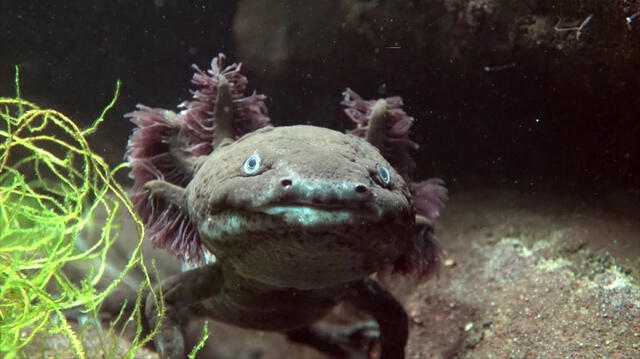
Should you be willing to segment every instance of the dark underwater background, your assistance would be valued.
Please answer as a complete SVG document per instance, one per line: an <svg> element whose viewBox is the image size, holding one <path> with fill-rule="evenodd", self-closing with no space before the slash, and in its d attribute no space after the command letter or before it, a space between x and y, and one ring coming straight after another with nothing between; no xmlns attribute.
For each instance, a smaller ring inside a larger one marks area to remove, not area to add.
<svg viewBox="0 0 640 359"><path fill-rule="evenodd" d="M455 188L458 183L516 188L531 191L547 188L596 196L613 189L637 191L639 180L640 124L638 120L638 95L640 87L639 25L630 32L625 26L624 16L595 15L579 41L569 33L551 32L540 36L540 45L520 38L509 42L505 37L524 37L522 27L506 28L504 16L549 16L554 23L559 16L580 21L590 12L587 1L572 14L568 4L543 8L530 1L530 14L507 2L504 11L476 15L478 24L469 25L462 14L446 10L443 4L415 1L409 10L387 1L320 1L314 6L294 2L240 1L20 1L2 0L0 15L0 89L3 94L12 94L13 65L21 65L23 93L38 102L51 105L82 123L94 120L111 96L117 79L123 80L122 93L95 146L114 164L121 160L132 125L120 116L132 110L137 103L169 108L188 98L192 64L207 68L212 57L223 51L232 61L242 61L252 88L268 96L270 113L275 125L305 123L336 128L349 126L340 109L341 92L348 86L368 97L402 95L408 113L417 118L414 137L420 145L418 177L438 175ZM485 71L485 67L507 67L496 71Z"/></svg>
<svg viewBox="0 0 640 359"><path fill-rule="evenodd" d="M440 329L442 343L410 347L415 358L483 357L493 350L497 357L563 357L579 353L625 358L640 357L640 333L638 275L640 268L640 18L640 1L567 0L562 2L491 0L387 1L332 0L318 1L271 0L199 1L158 0L36 1L0 0L0 96L14 96L14 65L20 65L22 96L44 107L54 107L80 124L91 124L110 100L117 80L123 81L120 97L95 136L91 137L93 148L113 165L121 163L133 125L122 116L138 104L171 109L190 97L191 64L207 69L213 56L223 52L231 62L241 61L251 89L265 94L273 125L309 124L342 130L351 125L340 105L342 91L348 86L366 98L402 95L407 113L416 118L412 137L420 146L414 178L441 177L450 189L451 207L445 211L440 238L454 260L439 280L424 290L446 293L425 300L424 291L406 300L447 314L454 324L421 325L413 331L426 340ZM541 303L563 303L576 287L594 288L578 280L586 278L605 287L612 284L601 277L613 266L634 284L608 313L609 322L595 322L601 305L614 305L604 292L581 294L573 300L582 304L563 313L547 313L545 318L562 317L565 329L542 334L522 329L531 339L519 345L500 343L500 322L509 328L530 316L487 319L483 302L504 300L504 306L523 309L520 299L537 288L532 283L513 280L500 288L530 289L519 296L494 298L488 289L503 272L522 273L521 280L540 270L541 261L561 258L571 261L572 278L554 276L551 268L538 274L551 276L539 287L566 292L566 297L533 297ZM544 354L532 348L554 338L577 335L566 328L582 320L595 330L582 337L592 351L567 343ZM570 238L536 254L534 263L520 249L548 240L547 234L570 228ZM478 302L450 307L450 303L464 303L477 283ZM417 317L439 317L416 304ZM131 184L122 170L119 178L126 187ZM497 258L516 258L515 262L497 263ZM469 277L469 271L480 271L485 277ZM589 308L583 318L578 315L580 308ZM452 337L458 338L449 346L443 344ZM475 240L481 249L467 245Z"/></svg>

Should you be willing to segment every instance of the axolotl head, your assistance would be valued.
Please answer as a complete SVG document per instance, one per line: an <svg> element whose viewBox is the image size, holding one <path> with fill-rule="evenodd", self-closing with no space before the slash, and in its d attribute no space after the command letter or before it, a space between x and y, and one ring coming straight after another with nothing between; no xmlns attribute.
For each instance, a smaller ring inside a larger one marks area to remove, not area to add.
<svg viewBox="0 0 640 359"><path fill-rule="evenodd" d="M247 278L277 286L307 289L319 288L359 279L392 263L407 252L416 231L415 214L408 185L373 145L360 138L324 128L309 126L289 126L258 130L212 152L199 168L186 188L188 214L199 233L204 246L215 255L221 263L232 266L237 273Z"/></svg>

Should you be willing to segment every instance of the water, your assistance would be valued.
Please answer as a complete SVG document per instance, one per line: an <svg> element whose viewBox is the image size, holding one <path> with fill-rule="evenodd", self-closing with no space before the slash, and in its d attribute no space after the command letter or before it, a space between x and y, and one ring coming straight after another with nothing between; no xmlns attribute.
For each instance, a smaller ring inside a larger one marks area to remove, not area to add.
<svg viewBox="0 0 640 359"><path fill-rule="evenodd" d="M57 108L83 127L91 123L111 99L117 79L123 81L120 97L91 141L92 148L114 166L122 161L133 125L122 117L139 103L169 109L190 98L192 63L205 70L220 51L232 62L241 62L251 90L264 94L273 125L308 124L342 130L352 128L340 105L344 88L351 88L367 99L401 95L406 113L416 119L410 136L419 146L412 179L443 178L451 197L435 230L449 257L439 277L418 286L388 279L384 282L406 303L412 322L407 357L426 358L457 357L636 357L640 332L638 274L640 267L640 211L637 205L640 194L640 126L637 120L637 95L640 88L640 17L635 17L640 5L602 4L593 0L570 1L552 6L535 1L526 4L495 0L445 0L440 2L338 1L309 2L252 0L234 2L180 1L1 1L0 6L0 95L13 96L13 65L21 66L22 97L45 107ZM295 348L270 335L255 339L255 333L219 325L210 349L223 357L319 357L317 353ZM117 177L124 187L132 186L124 170ZM180 264L172 262L170 273ZM192 337L201 334L197 326Z"/></svg>

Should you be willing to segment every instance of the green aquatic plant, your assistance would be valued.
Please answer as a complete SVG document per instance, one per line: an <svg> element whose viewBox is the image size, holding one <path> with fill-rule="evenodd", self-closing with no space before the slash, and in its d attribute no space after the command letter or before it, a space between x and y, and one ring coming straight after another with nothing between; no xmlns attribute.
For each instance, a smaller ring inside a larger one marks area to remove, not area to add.
<svg viewBox="0 0 640 359"><path fill-rule="evenodd" d="M142 261L141 247L144 228L123 189L114 179L114 175L124 164L111 168L101 157L91 150L87 137L95 132L118 96L119 82L113 98L98 118L88 128L81 128L64 114L52 109L43 109L21 98L19 82L19 71L16 66L16 96L11 98L0 97L0 358L24 357L26 348L37 336L64 335L75 358L87 358L87 349L82 337L82 331L74 328L64 314L68 309L81 308L89 316L95 317L103 300L124 278L128 271L138 265L145 274L146 282L141 285L134 311L119 320L137 325L131 346L126 353L102 353L101 357L133 357L135 351L154 334L155 330L143 338L141 321L141 294L152 284ZM123 271L103 290L98 289L97 284L105 274L107 252L118 237L118 218L127 215L134 219L138 229L139 241ZM81 248L75 244L82 234L95 220L96 213L106 213L106 219L99 220L100 228L90 248ZM81 261L95 263L80 280L74 280L64 272L63 267Z"/></svg>

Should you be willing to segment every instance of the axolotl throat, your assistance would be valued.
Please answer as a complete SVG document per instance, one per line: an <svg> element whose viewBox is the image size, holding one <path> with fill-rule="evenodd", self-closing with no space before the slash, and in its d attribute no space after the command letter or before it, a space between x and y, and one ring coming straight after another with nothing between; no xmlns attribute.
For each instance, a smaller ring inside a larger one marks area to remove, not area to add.
<svg viewBox="0 0 640 359"><path fill-rule="evenodd" d="M408 327L406 313L394 297L368 275L384 270L424 274L431 270L437 261L438 249L433 236L433 225L447 193L437 178L417 183L408 181L408 173L414 165L408 151L416 145L407 137L412 120L401 110L399 97L366 102L351 90L345 92L346 113L359 126L348 134L312 125L270 127L262 95L241 97L247 82L235 64L223 69L221 56L214 60L208 73L197 70L193 81L199 88L180 113L141 106L130 115L138 126L130 141L128 155L135 184L132 196L147 227L148 237L157 245L171 250L188 262L197 264L195 268L164 280L160 285L167 312L161 324L154 294L148 296L145 311L149 324L161 328L154 342L162 358L183 358L186 350L181 329L184 309L241 327L284 332L293 341L305 343L335 357L367 358L350 340L354 333L339 335L326 333L317 323L338 303L346 302L371 315L379 326L380 358L404 358Z"/></svg>

